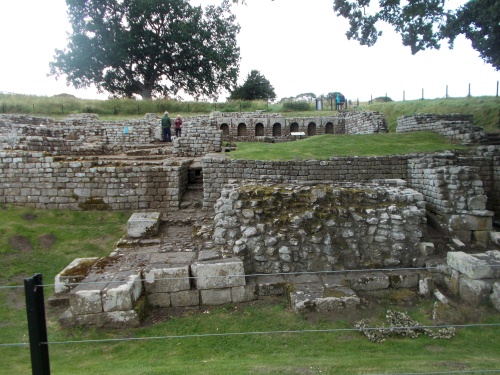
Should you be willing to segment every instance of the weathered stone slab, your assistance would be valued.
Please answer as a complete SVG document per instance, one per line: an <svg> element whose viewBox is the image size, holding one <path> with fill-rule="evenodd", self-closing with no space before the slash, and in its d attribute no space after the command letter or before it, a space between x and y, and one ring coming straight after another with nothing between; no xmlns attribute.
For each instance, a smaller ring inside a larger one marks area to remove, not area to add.
<svg viewBox="0 0 500 375"><path fill-rule="evenodd" d="M70 285L82 282L89 273L91 268L96 262L100 258L94 257L87 258L76 258L58 274L56 275L55 280L55 294L67 293L77 285Z"/></svg>
<svg viewBox="0 0 500 375"><path fill-rule="evenodd" d="M141 213L133 213L129 219L127 223L127 235L134 238L145 237L152 237L157 235L158 233L160 221L160 212L143 212Z"/></svg>
<svg viewBox="0 0 500 375"><path fill-rule="evenodd" d="M257 286L256 282L254 278L247 278L246 285L244 286L232 287L231 290L232 302L235 303L246 302L251 301L257 299Z"/></svg>
<svg viewBox="0 0 500 375"><path fill-rule="evenodd" d="M230 303L232 302L231 295L231 288L225 288L223 289L210 289L200 290L201 305L217 305Z"/></svg>
<svg viewBox="0 0 500 375"><path fill-rule="evenodd" d="M493 287L493 281L489 280L472 279L465 275L461 275L459 282L459 294L461 299L473 305L478 305L487 304Z"/></svg>
<svg viewBox="0 0 500 375"><path fill-rule="evenodd" d="M196 253L192 252L168 252L162 253L152 254L150 258L150 263L173 264L177 265L184 264L189 264L193 263L196 259Z"/></svg>
<svg viewBox="0 0 500 375"><path fill-rule="evenodd" d="M389 287L389 277L381 272L361 272L359 273L350 273L349 277L351 288L356 291L359 290L373 290L384 289Z"/></svg>
<svg viewBox="0 0 500 375"><path fill-rule="evenodd" d="M301 314L314 312L321 313L336 313L338 314L353 313L356 309L360 302L359 298L351 288L340 286L329 288L323 288L319 285L309 284L302 284L297 286L296 290L290 293L290 300L293 311Z"/></svg>
<svg viewBox="0 0 500 375"><path fill-rule="evenodd" d="M350 285L350 281L347 274L345 273L334 273L330 274L322 274L321 277L325 288L329 288L339 286L344 286L349 287Z"/></svg>
<svg viewBox="0 0 500 375"><path fill-rule="evenodd" d="M150 305L154 307L167 307L171 306L171 293L150 293L152 294L147 294L147 300L149 304Z"/></svg>
<svg viewBox="0 0 500 375"><path fill-rule="evenodd" d="M455 269L473 279L491 279L500 278L500 251L496 250L492 250L484 253L476 254L467 254L463 252L448 252L447 257L447 262L449 266Z"/></svg>
<svg viewBox="0 0 500 375"><path fill-rule="evenodd" d="M490 296L490 300L496 310L500 312L500 282L495 282L493 285L493 291Z"/></svg>
<svg viewBox="0 0 500 375"><path fill-rule="evenodd" d="M103 291L102 296L103 308L104 312L123 311L132 310L135 306L135 304L143 292L143 285L141 279L141 273L138 271L125 271L117 273L107 286Z"/></svg>
<svg viewBox="0 0 500 375"><path fill-rule="evenodd" d="M99 328L115 328L138 327L140 324L140 316L137 311L133 310L125 311L105 312L92 314L85 314L81 315L72 313L74 312L69 308L59 319L60 324L64 327L86 326L87 327L91 326Z"/></svg>
<svg viewBox="0 0 500 375"><path fill-rule="evenodd" d="M175 307L196 306L200 304L200 294L199 290L193 289L195 290L185 290L177 292L174 292L170 294L171 301L171 305Z"/></svg>
<svg viewBox="0 0 500 375"><path fill-rule="evenodd" d="M413 272L409 270L402 270L398 271L389 271L384 273L389 277L390 287L398 289L401 288L414 288L418 286L419 276L417 272Z"/></svg>
<svg viewBox="0 0 500 375"><path fill-rule="evenodd" d="M309 274L305 273L307 274L291 275L284 275L285 279L285 280L294 285L299 284L316 283L316 284L320 283L320 279L318 275L319 274L313 273L315 274Z"/></svg>
<svg viewBox="0 0 500 375"><path fill-rule="evenodd" d="M201 250L200 252L199 250L198 261L206 261L211 260L220 259L220 255L218 251L216 250Z"/></svg>
<svg viewBox="0 0 500 375"><path fill-rule="evenodd" d="M189 271L189 266L187 265L155 264L150 264L143 271L144 284L147 293L158 293L177 292L183 290L189 290L191 287Z"/></svg>
<svg viewBox="0 0 500 375"><path fill-rule="evenodd" d="M200 262L195 262L191 267L197 289L201 290L206 289L212 289L227 288L245 285L245 276L243 262L237 258L228 258L224 259Z"/></svg>
<svg viewBox="0 0 500 375"><path fill-rule="evenodd" d="M287 283L282 275L260 275L256 277L257 290L258 296L262 296L281 295L285 293Z"/></svg>
<svg viewBox="0 0 500 375"><path fill-rule="evenodd" d="M71 291L69 296L70 306L73 313L78 315L99 313L103 312L102 297L102 291L108 286L109 282L113 277L113 274L105 273L107 274L94 274L87 277L84 281Z"/></svg>

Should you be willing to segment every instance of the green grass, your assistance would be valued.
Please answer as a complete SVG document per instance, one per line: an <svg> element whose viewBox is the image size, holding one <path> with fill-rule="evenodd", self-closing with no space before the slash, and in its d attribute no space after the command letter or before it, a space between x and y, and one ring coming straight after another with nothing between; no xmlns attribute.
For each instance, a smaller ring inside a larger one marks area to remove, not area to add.
<svg viewBox="0 0 500 375"><path fill-rule="evenodd" d="M432 132L415 132L413 133L385 133L370 135L322 135L287 143L266 143L260 142L252 143L238 142L236 151L231 152L231 156L236 159L257 160L302 160L309 159L324 160L336 156L358 156L389 155L434 152L453 149L465 149L466 147L452 143L443 136Z"/></svg>
<svg viewBox="0 0 500 375"><path fill-rule="evenodd" d="M424 336L417 339L392 338L382 344L371 343L358 331L339 331L328 333L283 333L237 336L168 338L110 343L98 342L85 342L69 344L51 344L49 348L51 368L53 374L253 374L343 374L475 370L500 369L500 327L460 329L452 340L433 340ZM76 257L107 255L113 248L113 244L125 232L124 225L130 214L122 212L77 212L36 210L19 207L2 206L0 226L0 255L2 262L0 285L22 284L22 279L38 272L43 274L45 283L51 284L55 274ZM51 307L47 307L49 342L178 336L243 332L256 332L345 329L354 327L347 321L307 320L290 311L285 300L261 300L254 304L230 305L189 311L140 328L111 331L81 328L61 329L56 319L62 311ZM28 342L23 288L15 289L0 289L0 343ZM0 374L31 374L30 354L27 347L0 347ZM422 323L427 325L432 305L432 301L421 301L409 312ZM9 238L14 235L24 235L32 242L33 251L17 251L9 245ZM37 246L37 238L51 232L57 239L55 244L47 250ZM498 315L492 314L484 322L498 322ZM45 287L46 297L52 293L52 286Z"/></svg>
<svg viewBox="0 0 500 375"><path fill-rule="evenodd" d="M450 114L454 113L467 114L473 114L474 120L474 125L482 127L485 131L492 132L496 132L500 131L500 97L471 97L469 98L454 98L427 100L421 100L379 103L374 103L370 105L363 105L362 109L368 111L379 111L385 114L391 132L395 132L397 124L397 117L404 115L412 115L420 113L443 114Z"/></svg>

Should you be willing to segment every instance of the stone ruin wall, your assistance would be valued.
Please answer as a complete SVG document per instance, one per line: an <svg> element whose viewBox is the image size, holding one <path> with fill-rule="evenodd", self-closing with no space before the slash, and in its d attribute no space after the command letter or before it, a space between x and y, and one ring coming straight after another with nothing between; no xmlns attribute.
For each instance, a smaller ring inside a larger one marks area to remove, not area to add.
<svg viewBox="0 0 500 375"><path fill-rule="evenodd" d="M237 256L244 262L246 274L332 271L342 269L411 267L421 255L432 255L427 252L422 254L423 249L420 243L426 221L424 196L414 190L401 187L386 187L377 185L320 183L310 186L306 184L279 184L251 182L247 184L225 185L215 207L215 219L214 242L221 247L223 254L228 257Z"/></svg>
<svg viewBox="0 0 500 375"><path fill-rule="evenodd" d="M111 160L107 161L92 157L74 159L63 157L46 156L42 153L18 152L0 152L0 203L8 203L50 209L91 210L158 210L163 211L178 210L181 197L186 188L190 161L165 160L158 164L124 163Z"/></svg>
<svg viewBox="0 0 500 375"><path fill-rule="evenodd" d="M467 145L479 143L487 137L481 127L473 125L473 115L457 114L440 115L432 114L416 114L418 115L402 116L398 117L397 122L397 127L396 132L401 133L405 132L424 131L431 131L439 133L452 141L456 141Z"/></svg>

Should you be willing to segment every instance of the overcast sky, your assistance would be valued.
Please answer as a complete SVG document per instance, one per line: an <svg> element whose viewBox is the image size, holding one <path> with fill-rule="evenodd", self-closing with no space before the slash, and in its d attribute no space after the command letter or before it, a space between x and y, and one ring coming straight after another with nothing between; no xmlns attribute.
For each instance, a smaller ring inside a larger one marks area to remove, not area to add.
<svg viewBox="0 0 500 375"><path fill-rule="evenodd" d="M374 47L361 46L355 41L348 41L344 34L348 27L348 21L336 17L333 11L333 0L246 0L247 4L233 7L241 28L238 39L241 50L241 58L239 84L243 83L250 70L259 70L271 83L275 89L278 99L309 92L319 95L334 91L341 91L348 99L364 101L374 97L387 95L395 100L402 100L404 91L406 100L421 99L423 88L425 99L445 97L447 84L449 95L453 97L467 96L469 83L472 96L495 95L500 73L484 63L465 38L458 37L453 50L449 50L445 41L440 50L425 51L412 56L409 48L402 47L400 36L387 29ZM105 99L107 95L98 94L95 89L79 90L66 86L65 78L46 77L56 48L63 49L67 43L67 33L71 30L67 18L65 0L17 0L1 2L0 21L1 48L0 69L0 91L49 96L62 93L69 93L81 98ZM220 4L218 0L190 0L193 5Z"/></svg>

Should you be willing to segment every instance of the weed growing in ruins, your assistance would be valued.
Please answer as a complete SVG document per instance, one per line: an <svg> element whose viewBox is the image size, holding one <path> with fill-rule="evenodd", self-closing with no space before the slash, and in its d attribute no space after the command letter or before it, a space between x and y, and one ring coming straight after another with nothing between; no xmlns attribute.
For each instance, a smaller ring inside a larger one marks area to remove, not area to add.
<svg viewBox="0 0 500 375"><path fill-rule="evenodd" d="M410 317L408 313L396 311L389 309L386 314L386 319L389 324L389 327L374 327L371 321L367 319L363 319L356 323L355 327L359 329L370 341L380 343L386 341L386 338L398 336L413 338L413 339L419 337L422 333L434 339L449 339L455 336L456 332L455 328L443 328L436 330L423 327L420 323Z"/></svg>

